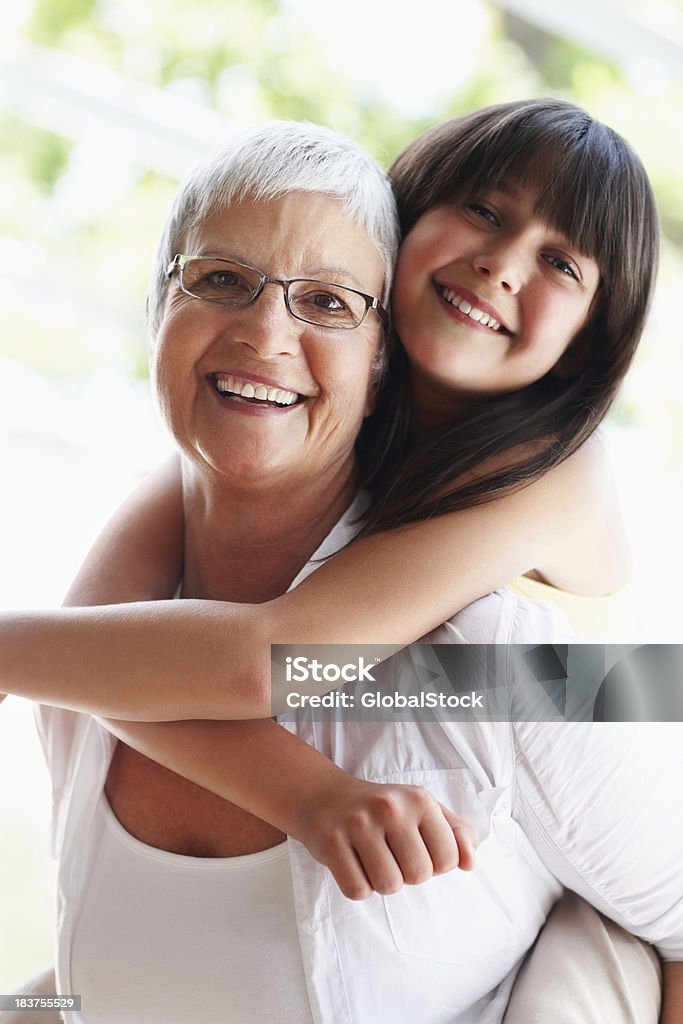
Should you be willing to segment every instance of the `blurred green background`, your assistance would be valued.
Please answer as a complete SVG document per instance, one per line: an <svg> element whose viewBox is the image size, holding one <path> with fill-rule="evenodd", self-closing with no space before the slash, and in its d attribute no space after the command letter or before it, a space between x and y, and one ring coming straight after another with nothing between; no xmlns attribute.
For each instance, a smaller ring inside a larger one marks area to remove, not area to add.
<svg viewBox="0 0 683 1024"><path fill-rule="evenodd" d="M577 0L564 10L545 3L425 0L402 11L396 4L349 0L342 5L300 0L17 0L0 11L0 439L6 491L2 502L0 605L55 604L106 512L165 449L149 410L142 314L148 269L176 181L227 132L274 116L319 121L354 136L386 166L404 144L430 124L488 103L549 94L578 102L626 136L643 158L658 197L664 232L662 267L656 305L634 370L611 417L610 436L628 519L633 529L637 571L652 640L678 639L676 604L681 552L677 537L683 487L683 407L680 397L683 357L678 308L683 265L683 9L681 0L612 4L605 0ZM48 796L25 711L0 710L0 991L6 992L49 959L52 910L44 826Z"/></svg>

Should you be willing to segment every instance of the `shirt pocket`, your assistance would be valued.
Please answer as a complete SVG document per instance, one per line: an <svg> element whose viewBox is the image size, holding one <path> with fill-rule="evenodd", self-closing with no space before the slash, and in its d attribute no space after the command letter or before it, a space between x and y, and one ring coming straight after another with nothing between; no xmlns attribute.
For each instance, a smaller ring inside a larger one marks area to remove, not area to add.
<svg viewBox="0 0 683 1024"><path fill-rule="evenodd" d="M503 838L508 832L506 825L509 818L509 791L505 788L479 789L469 769L458 769L402 773L394 775L385 781L424 786L438 800L475 826L480 838L474 871L466 872L456 869L416 886L404 886L399 893L382 897L387 921L394 945L402 955L439 963L466 965L492 959L508 959L519 946L520 934L514 922L514 909L510 897L516 888L514 857Z"/></svg>

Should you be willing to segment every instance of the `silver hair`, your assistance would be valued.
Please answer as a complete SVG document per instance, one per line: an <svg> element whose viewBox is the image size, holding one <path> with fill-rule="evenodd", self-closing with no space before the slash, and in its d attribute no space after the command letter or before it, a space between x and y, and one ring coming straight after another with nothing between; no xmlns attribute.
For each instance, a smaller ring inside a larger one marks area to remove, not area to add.
<svg viewBox="0 0 683 1024"><path fill-rule="evenodd" d="M168 286L167 268L190 229L213 213L249 197L257 201L277 198L292 190L329 195L340 200L348 214L367 231L384 264L383 305L387 305L399 239L398 217L391 187L380 165L356 143L338 132L311 123L275 120L231 138L208 160L199 165L179 187L161 237L151 275L147 304L147 328L150 342L154 343L160 324Z"/></svg>

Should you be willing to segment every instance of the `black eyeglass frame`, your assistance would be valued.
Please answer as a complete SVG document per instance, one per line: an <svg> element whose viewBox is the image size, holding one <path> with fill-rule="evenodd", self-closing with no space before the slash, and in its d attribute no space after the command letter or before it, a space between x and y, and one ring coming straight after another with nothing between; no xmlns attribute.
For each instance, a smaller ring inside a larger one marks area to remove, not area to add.
<svg viewBox="0 0 683 1024"><path fill-rule="evenodd" d="M230 308L239 309L246 308L254 303L262 292L267 282L282 286L286 309L297 320L330 330L353 330L363 325L371 308L376 311L385 330L389 322L389 315L377 297L346 286L311 278L297 278L289 280L278 279L265 274L253 266L238 261L201 254L195 255L175 254L166 271L166 275L170 279L177 268L180 272L180 287L184 293L201 301L209 302ZM362 317L358 323L350 326L318 323L296 313L290 305L289 290L290 286L299 283L310 283L351 292L364 300L366 307ZM259 275L259 282L248 301L239 305L217 299L211 299L197 295L185 287L184 270L189 261L204 259L239 267Z"/></svg>

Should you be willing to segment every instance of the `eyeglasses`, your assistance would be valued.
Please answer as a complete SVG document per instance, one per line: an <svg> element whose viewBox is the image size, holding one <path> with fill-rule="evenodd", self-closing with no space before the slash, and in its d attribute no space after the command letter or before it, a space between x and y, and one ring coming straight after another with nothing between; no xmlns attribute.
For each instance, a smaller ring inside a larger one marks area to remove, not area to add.
<svg viewBox="0 0 683 1024"><path fill-rule="evenodd" d="M180 286L183 292L193 297L235 309L244 308L255 302L267 283L279 284L282 288L286 307L290 314L299 320L325 328L348 330L362 326L370 309L374 309L385 327L388 322L388 316L379 299L346 286L306 278L287 280L273 278L248 265L219 258L176 254L166 270L169 279L177 268L180 272Z"/></svg>

